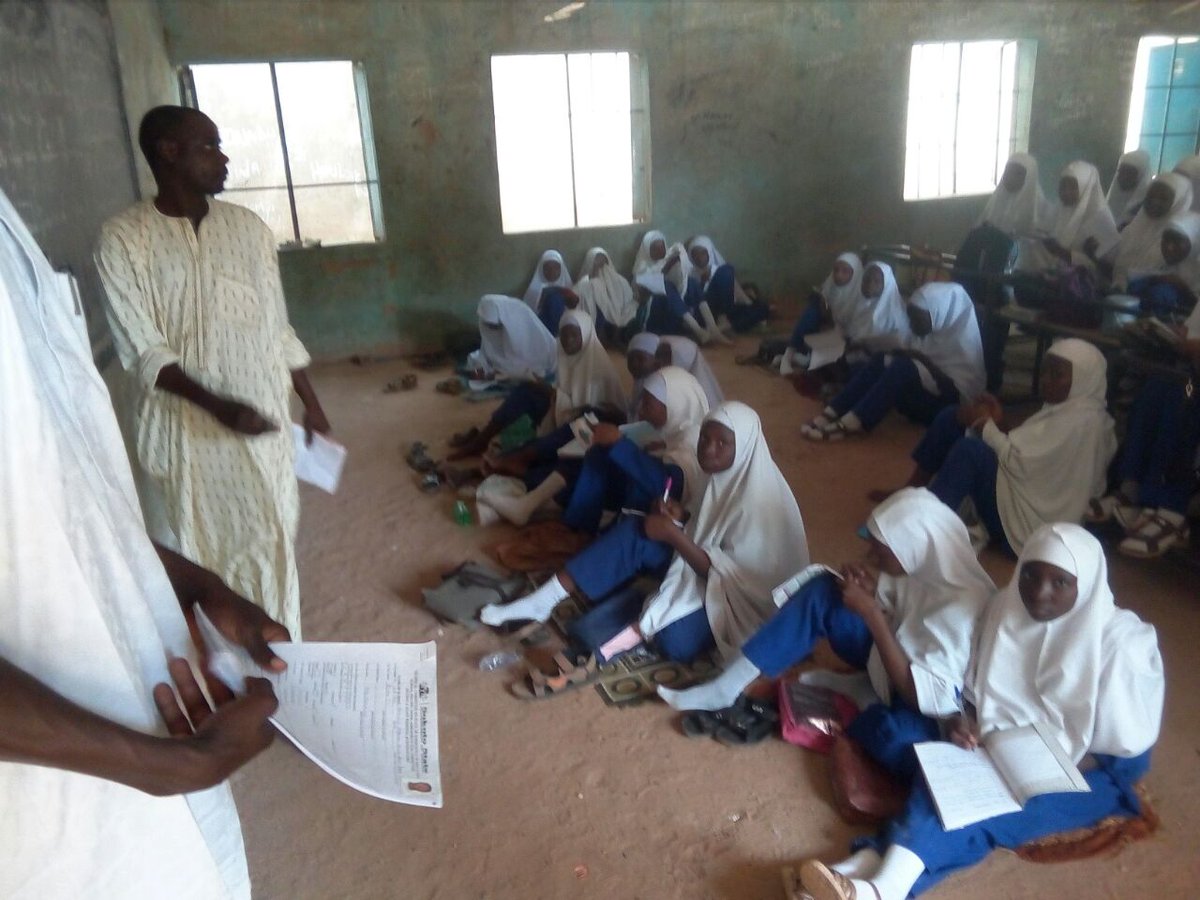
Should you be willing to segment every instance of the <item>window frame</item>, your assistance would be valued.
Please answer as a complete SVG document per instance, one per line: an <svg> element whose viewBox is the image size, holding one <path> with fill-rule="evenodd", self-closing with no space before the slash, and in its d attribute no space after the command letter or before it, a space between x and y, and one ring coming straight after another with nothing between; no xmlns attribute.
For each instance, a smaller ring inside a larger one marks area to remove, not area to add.
<svg viewBox="0 0 1200 900"><path fill-rule="evenodd" d="M497 196L500 206L500 231L505 236L574 231L603 228L625 228L648 223L652 217L652 161L648 61L646 55L634 49L593 47L588 49L521 51L506 50L488 53L488 74L492 132L496 153L496 178ZM568 145L571 149L572 205L574 224L550 226L510 231L504 228L503 198L500 194L500 156L497 138L495 112L496 95L493 77L493 60L499 57L559 57L563 58L568 105ZM569 57L627 53L629 66L630 153L632 188L630 219L624 222L595 225L580 225L576 184L576 158L574 150L574 116L571 104Z"/></svg>
<svg viewBox="0 0 1200 900"><path fill-rule="evenodd" d="M275 114L284 169L285 183L293 234L291 240L279 242L279 249L318 249L322 247L373 246L385 242L386 234L382 212L382 199L365 67L361 60L331 57L314 58L238 59L184 63L178 66L177 73L183 105L199 110L193 71L195 67L221 65L267 65L270 72ZM296 186L292 174L276 68L278 64L348 62L351 66L357 108L364 168L365 181L325 182L299 185L300 188L317 187L342 187L362 184L366 187L373 232L375 236L373 241L349 241L333 244L305 245L300 230L295 194ZM227 192L234 195L244 190L261 190L261 188L234 188Z"/></svg>
<svg viewBox="0 0 1200 900"><path fill-rule="evenodd" d="M950 149L955 161L952 171L954 186L949 193L926 196L907 197L908 141L908 107L906 108L903 161L901 176L901 200L906 203L918 203L984 196L994 190L995 185L985 190L959 192L956 187L959 175L957 161L958 144L957 125L962 99L962 56L964 47L971 44L996 43L1015 46L1016 55L1011 96L1012 118L1007 151L1003 155L997 142L994 169L1001 173L1005 161L1015 153L1028 151L1037 50L1037 39L1004 37L1000 38L985 38L915 41L909 46L909 80L906 99L908 105L912 105L912 59L917 47L957 45L959 57L958 79L955 89L954 119L955 127ZM998 102L997 118L1003 109L1003 104ZM996 94L999 102L1002 91Z"/></svg>
<svg viewBox="0 0 1200 900"><path fill-rule="evenodd" d="M1187 132L1175 132L1167 131L1172 92L1178 87L1182 89L1196 89L1196 85L1174 85L1176 59L1180 42L1190 44L1200 42L1200 32L1192 34L1143 34L1139 39L1130 93L1130 108L1126 127L1125 152L1142 148L1143 139L1147 137L1158 140L1158 152L1151 160L1151 170L1155 173L1162 173L1164 147L1168 138L1189 136ZM1149 63L1149 51L1155 47L1147 47L1144 63L1142 49L1146 42L1155 40L1169 41L1172 51L1169 81L1164 85L1151 85L1145 68ZM1145 131L1145 102L1148 91L1153 89L1166 89L1166 101L1162 131ZM1192 154L1200 153L1200 125L1192 136ZM1133 121L1135 114L1139 120L1135 129Z"/></svg>

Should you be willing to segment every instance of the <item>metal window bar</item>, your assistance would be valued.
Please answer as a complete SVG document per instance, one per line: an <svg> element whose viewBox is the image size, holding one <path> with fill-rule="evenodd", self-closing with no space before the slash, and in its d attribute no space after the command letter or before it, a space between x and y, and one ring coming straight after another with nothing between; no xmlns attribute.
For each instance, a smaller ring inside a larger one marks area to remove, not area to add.
<svg viewBox="0 0 1200 900"><path fill-rule="evenodd" d="M269 66L273 90L274 102L281 145L285 177L295 241L299 245L301 241L292 175L278 85L275 62L270 62Z"/></svg>
<svg viewBox="0 0 1200 900"><path fill-rule="evenodd" d="M571 169L573 214L574 227L579 228L578 202L576 184L576 169L574 135L573 108L569 55L563 54L565 76L566 80L568 108L568 128ZM590 54L584 54L588 56L590 62Z"/></svg>
<svg viewBox="0 0 1200 900"><path fill-rule="evenodd" d="M958 41L955 45L958 56L958 60L954 115L951 150L952 169L951 190L951 196L957 195L958 156L957 139L957 133L959 114L959 107L961 102L963 73L963 62L962 43Z"/></svg>

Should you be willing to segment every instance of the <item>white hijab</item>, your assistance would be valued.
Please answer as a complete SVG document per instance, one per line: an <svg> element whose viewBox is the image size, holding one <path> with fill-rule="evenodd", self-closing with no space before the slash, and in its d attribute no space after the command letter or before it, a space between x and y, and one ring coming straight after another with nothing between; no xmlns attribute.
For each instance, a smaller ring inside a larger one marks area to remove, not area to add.
<svg viewBox="0 0 1200 900"><path fill-rule="evenodd" d="M1148 216L1144 204L1137 214L1123 230L1112 252L1114 269L1113 278L1114 285L1124 287L1130 279L1142 274L1161 271L1164 263L1161 253L1161 237L1173 216L1191 209L1193 196L1192 185L1187 177L1176 172L1160 174L1154 181L1164 183L1173 191L1173 199L1170 207L1163 217L1155 219Z"/></svg>
<svg viewBox="0 0 1200 900"><path fill-rule="evenodd" d="M536 312L538 310L543 289L550 286L556 286L571 289L572 279L561 254L557 251L552 249L544 252L535 268L533 275L524 296L524 302ZM550 260L558 263L560 267L559 277L554 281L548 281L543 274L543 265Z"/></svg>
<svg viewBox="0 0 1200 900"><path fill-rule="evenodd" d="M850 342L863 345L870 351L884 350L904 345L910 337L910 327L903 300L891 266L881 262L871 262L864 268L857 297L853 305L848 305L841 314L834 310L834 319ZM870 298L861 292L861 283L865 278L866 270L876 266L884 277L884 286L879 298Z"/></svg>
<svg viewBox="0 0 1200 900"><path fill-rule="evenodd" d="M929 312L932 320L932 332L923 338L913 334L908 341L910 347L921 352L952 381L963 401L973 400L983 392L986 382L981 338L973 302L962 285L950 282L930 282L917 289L910 299L910 304ZM927 382L924 366L918 364L924 386L932 391L934 384L931 376Z"/></svg>
<svg viewBox="0 0 1200 900"><path fill-rule="evenodd" d="M700 383L690 373L676 366L667 366L653 373L645 379L645 391L663 403L667 410L667 420L660 432L666 446L661 455L664 460L679 467L684 475L683 504L694 515L707 478L700 467L697 457L697 450L700 428L709 410L708 400Z"/></svg>
<svg viewBox="0 0 1200 900"><path fill-rule="evenodd" d="M1168 226L1165 230L1180 234L1187 238L1191 248L1188 255L1184 260L1172 267L1167 267L1167 270L1173 272L1189 286L1194 293L1200 293L1200 213L1190 211L1171 216Z"/></svg>
<svg viewBox="0 0 1200 900"><path fill-rule="evenodd" d="M844 263L852 269L852 276L845 285L837 285L831 271L822 284L820 291L828 306L835 322L848 321L861 295L861 285L864 267L860 257L852 252L846 252L839 255L836 261Z"/></svg>
<svg viewBox="0 0 1200 900"><path fill-rule="evenodd" d="M622 328L636 317L638 309L631 285L617 272L609 254L602 247L593 247L586 252L580 278L573 288L580 299L580 307L595 319L598 311L609 323ZM591 274L595 257L601 254L609 259L597 276Z"/></svg>
<svg viewBox="0 0 1200 900"><path fill-rule="evenodd" d="M1025 170L1026 176L1022 187L1014 194L999 183L987 202L978 224L988 224L1014 237L1036 236L1045 230L1051 207L1040 186L1038 164L1035 158L1025 153L1016 153L1011 156L1008 162L1017 164Z"/></svg>
<svg viewBox="0 0 1200 900"><path fill-rule="evenodd" d="M714 409L724 401L723 393L714 373L697 344L690 339L682 336L661 336L659 340L660 345L665 344L671 348L671 365L685 369L697 379L703 388L708 399L710 409Z"/></svg>
<svg viewBox="0 0 1200 900"><path fill-rule="evenodd" d="M484 295L476 309L480 324L481 347L479 352L485 369L501 378L520 378L532 375L543 377L553 373L557 366L556 341L531 309L519 300L501 295ZM501 331L484 325L502 325Z"/></svg>
<svg viewBox="0 0 1200 900"><path fill-rule="evenodd" d="M1099 174L1095 166L1087 161L1073 161L1063 168L1060 178L1073 178L1078 186L1079 201L1073 206L1067 207L1058 202L1054 204L1053 218L1050 224L1050 234L1061 246L1073 252L1081 251L1086 240L1093 237L1098 241L1099 252L1103 253L1116 242L1118 235L1116 225L1101 190Z"/></svg>
<svg viewBox="0 0 1200 900"><path fill-rule="evenodd" d="M1120 187L1117 174L1115 173L1108 189L1106 201L1110 211L1117 225L1123 227L1134 215L1132 208L1142 201L1152 179L1149 152L1139 149L1125 153L1119 158L1117 169L1124 165L1133 166L1138 172L1138 180L1133 189L1126 191Z"/></svg>
<svg viewBox="0 0 1200 900"><path fill-rule="evenodd" d="M679 255L679 263L671 270L670 279L682 295L686 290L686 282L691 273L692 267L686 249L681 244L669 245L662 231L650 230L644 235L636 255L633 270L633 281L639 281L654 293L663 292L655 289L656 279L646 277L643 281L641 276L662 276L664 263L674 249ZM653 260L650 255L650 246L657 240L662 240L667 250L661 260Z"/></svg>
<svg viewBox="0 0 1200 900"><path fill-rule="evenodd" d="M707 578L702 580L680 556L674 559L658 592L649 598L639 624L643 635L652 636L664 627L704 607L719 653L726 659L740 652L741 646L776 610L771 589L810 562L803 522L792 491L770 455L757 413L744 403L729 401L711 411L704 421L719 422L735 434L735 459L728 470L710 475L697 512L688 523L687 534L712 560Z"/></svg>
<svg viewBox="0 0 1200 900"><path fill-rule="evenodd" d="M596 335L594 324L588 315L578 310L566 310L560 322L560 339L558 343L558 375L555 395L554 424L560 426L569 422L577 410L583 407L609 405L621 410L627 409L627 400L619 377L607 352ZM582 347L575 355L569 355L561 348L561 332L564 325L574 325L579 328L582 338Z"/></svg>
<svg viewBox="0 0 1200 900"><path fill-rule="evenodd" d="M1105 358L1097 348L1083 340L1072 338L1057 341L1047 352L1072 364L1072 380L1068 398L1059 404L1045 404L1038 412L1006 436L992 426L987 429L986 440L997 452L999 465L996 486L997 505L1008 542L1018 553L1033 532L1047 522L1080 522L1090 499L1104 493L1108 467L1117 449L1113 420L1106 410L1107 370Z"/></svg>
<svg viewBox="0 0 1200 900"><path fill-rule="evenodd" d="M707 235L700 235L693 238L687 245L688 255L690 260L692 250L697 247L705 249L708 254L709 260L707 272L710 277L720 266L724 265L726 261L716 248L712 240ZM694 260L692 264L694 271L696 267Z"/></svg>
<svg viewBox="0 0 1200 900"><path fill-rule="evenodd" d="M654 356L658 347L660 337L650 332L641 332L636 334L630 339L627 349L627 357L634 352L642 352ZM628 410L628 417L631 421L637 416L641 395L645 387L646 378L635 378L631 389Z"/></svg>
<svg viewBox="0 0 1200 900"><path fill-rule="evenodd" d="M1200 155L1193 155L1182 160L1172 169L1176 173L1181 174L1188 178L1192 186L1192 194L1191 211L1200 211Z"/></svg>
<svg viewBox="0 0 1200 900"><path fill-rule="evenodd" d="M889 548L906 571L903 577L880 576L877 596L888 615L896 637L910 661L922 714L943 718L958 711L958 697L968 669L976 625L996 587L977 561L966 527L958 516L926 488L906 488L892 495L872 512L866 525L871 535ZM867 666L873 686L882 698L890 701L890 684L877 649L873 649Z"/></svg>
<svg viewBox="0 0 1200 900"><path fill-rule="evenodd" d="M1160 730L1165 684L1155 629L1129 611L1116 608L1108 582L1105 558L1100 543L1083 528L1073 524L1048 524L1037 530L1026 543L1011 582L998 593L985 615L970 681L981 733L1039 723L1051 726L1068 756L1077 763L1089 752L1132 758L1153 746ZM1029 615L1018 593L1021 569L1029 561L1045 562L1063 569L1077 578L1078 600L1069 612L1050 622L1038 622Z"/></svg>

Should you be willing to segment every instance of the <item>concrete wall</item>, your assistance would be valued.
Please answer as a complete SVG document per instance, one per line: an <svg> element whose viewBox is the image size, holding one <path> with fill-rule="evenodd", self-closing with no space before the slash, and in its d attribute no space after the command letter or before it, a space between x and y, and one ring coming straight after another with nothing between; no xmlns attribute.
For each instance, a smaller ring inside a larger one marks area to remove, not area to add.
<svg viewBox="0 0 1200 900"><path fill-rule="evenodd" d="M870 241L909 241L954 249L983 204L982 198L904 203L901 199L909 47L914 40L1032 38L1038 42L1030 149L1042 159L1044 185L1052 189L1058 169L1073 157L1092 159L1107 179L1122 148L1137 37L1152 32L1179 33L1200 28L1200 8L1185 2L858 2L811 2L672 0L625 2L593 0L565 22L542 23L564 0L306 0L159 0L173 62L301 58L351 58L364 60L369 82L388 238L382 245L313 249L283 254L283 270L293 321L314 352L323 355L430 344L456 319L468 322L481 292L522 292L540 250L553 245L577 267L587 246L605 244L621 267L628 268L641 228L627 227L509 236L501 234L490 91L490 53L628 48L649 56L654 224L674 239L706 231L743 275L779 298L797 297L822 276L836 251Z"/></svg>
<svg viewBox="0 0 1200 900"><path fill-rule="evenodd" d="M101 0L6 0L0 3L0 187L7 193L56 268L69 268L78 276L94 338L105 332L98 304L101 290L91 254L101 223L133 201L136 195L131 153L124 121L117 64L106 6Z"/></svg>

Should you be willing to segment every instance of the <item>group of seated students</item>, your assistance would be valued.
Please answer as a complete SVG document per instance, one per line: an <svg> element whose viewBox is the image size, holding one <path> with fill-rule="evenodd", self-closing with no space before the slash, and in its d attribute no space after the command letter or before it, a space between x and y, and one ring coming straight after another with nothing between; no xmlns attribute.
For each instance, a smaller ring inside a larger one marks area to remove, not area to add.
<svg viewBox="0 0 1200 900"><path fill-rule="evenodd" d="M905 302L890 266L849 252L839 255L821 288L813 293L778 363L784 373L807 370L818 339L835 332L844 343L845 378L820 414L800 428L813 441L833 441L868 434L893 408L930 429L912 455L916 466L910 485L927 486L947 504L965 513L977 543L991 541L1016 554L1027 536L1044 522L1117 522L1124 531L1120 552L1149 559L1190 541L1187 508L1194 487L1200 432L1200 401L1194 400L1186 364L1175 378L1155 375L1144 378L1133 399L1120 449L1106 403L1109 375L1104 355L1082 339L1060 340L1050 348L1038 383L1044 407L1024 422L1011 421L996 396L1009 320L991 316L997 286L1020 305L1064 311L1100 309L1088 299L1108 293L1126 293L1143 314L1164 321L1178 339L1174 354L1195 369L1200 363L1200 222L1193 179L1200 179L1200 157L1187 158L1172 171L1151 179L1144 150L1124 154L1106 198L1093 165L1072 161L1061 174L1058 204L1048 204L1037 182L1037 162L1026 154L1015 154L956 261L956 282L926 282Z"/></svg>
<svg viewBox="0 0 1200 900"><path fill-rule="evenodd" d="M729 717L759 677L778 678L825 640L843 661L866 672L876 697L847 728L867 754L912 790L902 814L836 865L809 860L801 871L805 891L818 898L905 898L980 860L995 846L1010 847L1142 810L1135 786L1146 772L1161 721L1165 681L1154 628L1114 604L1102 547L1079 523L1088 517L1128 517L1133 538L1147 522L1170 525L1163 451L1155 444L1167 418L1192 415L1159 402L1172 385L1147 388L1134 408L1152 431L1125 446L1118 494L1104 494L1118 442L1106 404L1107 364L1097 347L1071 337L1051 345L1040 378L1043 407L1020 424L1009 422L1000 401L986 390L983 344L972 296L957 283L926 283L905 303L890 267L843 253L798 329L789 360L802 369L812 357L806 340L831 321L844 333L852 377L803 432L815 441L834 441L868 433L894 407L927 424L907 486L880 493L864 528L867 558L834 567L811 567L805 525L794 494L770 453L757 412L745 403L726 400L696 340L646 328L683 303L680 321L721 332L718 313L737 316L736 281L709 241L694 240L688 252L652 231L642 243L635 282L648 288L631 323L626 355L634 395L627 397L595 323L620 327L620 317L569 301L560 256L545 256L526 301L488 295L479 304L482 345L469 362L479 373L517 380L486 426L457 436L458 456L479 454L525 419L530 433L515 448L484 456L483 473L522 482L516 491L479 487L479 521L523 524L551 505L584 543L555 574L523 598L483 608L480 621L495 628L548 620L569 597L583 610L566 624L568 643L551 674L533 668L514 689L527 699L546 699L594 680L602 664L645 649L684 665L707 655L720 661L720 675L696 688L657 691L675 709ZM1082 767L1091 792L1037 797L1022 810L949 832L942 827L919 773L913 744L943 738L970 749L994 731L1034 724L1047 727L1066 756ZM1013 578L999 591L976 559L982 536L1018 558ZM1190 187L1166 175L1152 184L1126 231L1154 211L1154 184L1166 183L1191 203ZM554 336L539 318L555 292L565 298ZM638 419L652 428L652 439L640 442L620 426ZM559 453L578 437L584 420L589 441L578 456ZM612 265L597 249L587 279ZM1200 338L1199 313L1189 318L1192 338ZM1187 427L1176 421L1176 446Z"/></svg>
<svg viewBox="0 0 1200 900"><path fill-rule="evenodd" d="M730 333L747 331L767 318L770 307L740 285L732 265L726 262L710 238L701 234L688 242L686 248L681 244L668 245L661 231L648 231L641 240L630 278L620 275L604 247L593 247L586 252L578 279L573 282L562 255L553 248L542 253L522 300L551 335L556 337L564 310L583 309L593 320L605 346L627 340L632 334L647 331L658 335L690 335L698 344L730 343Z"/></svg>

